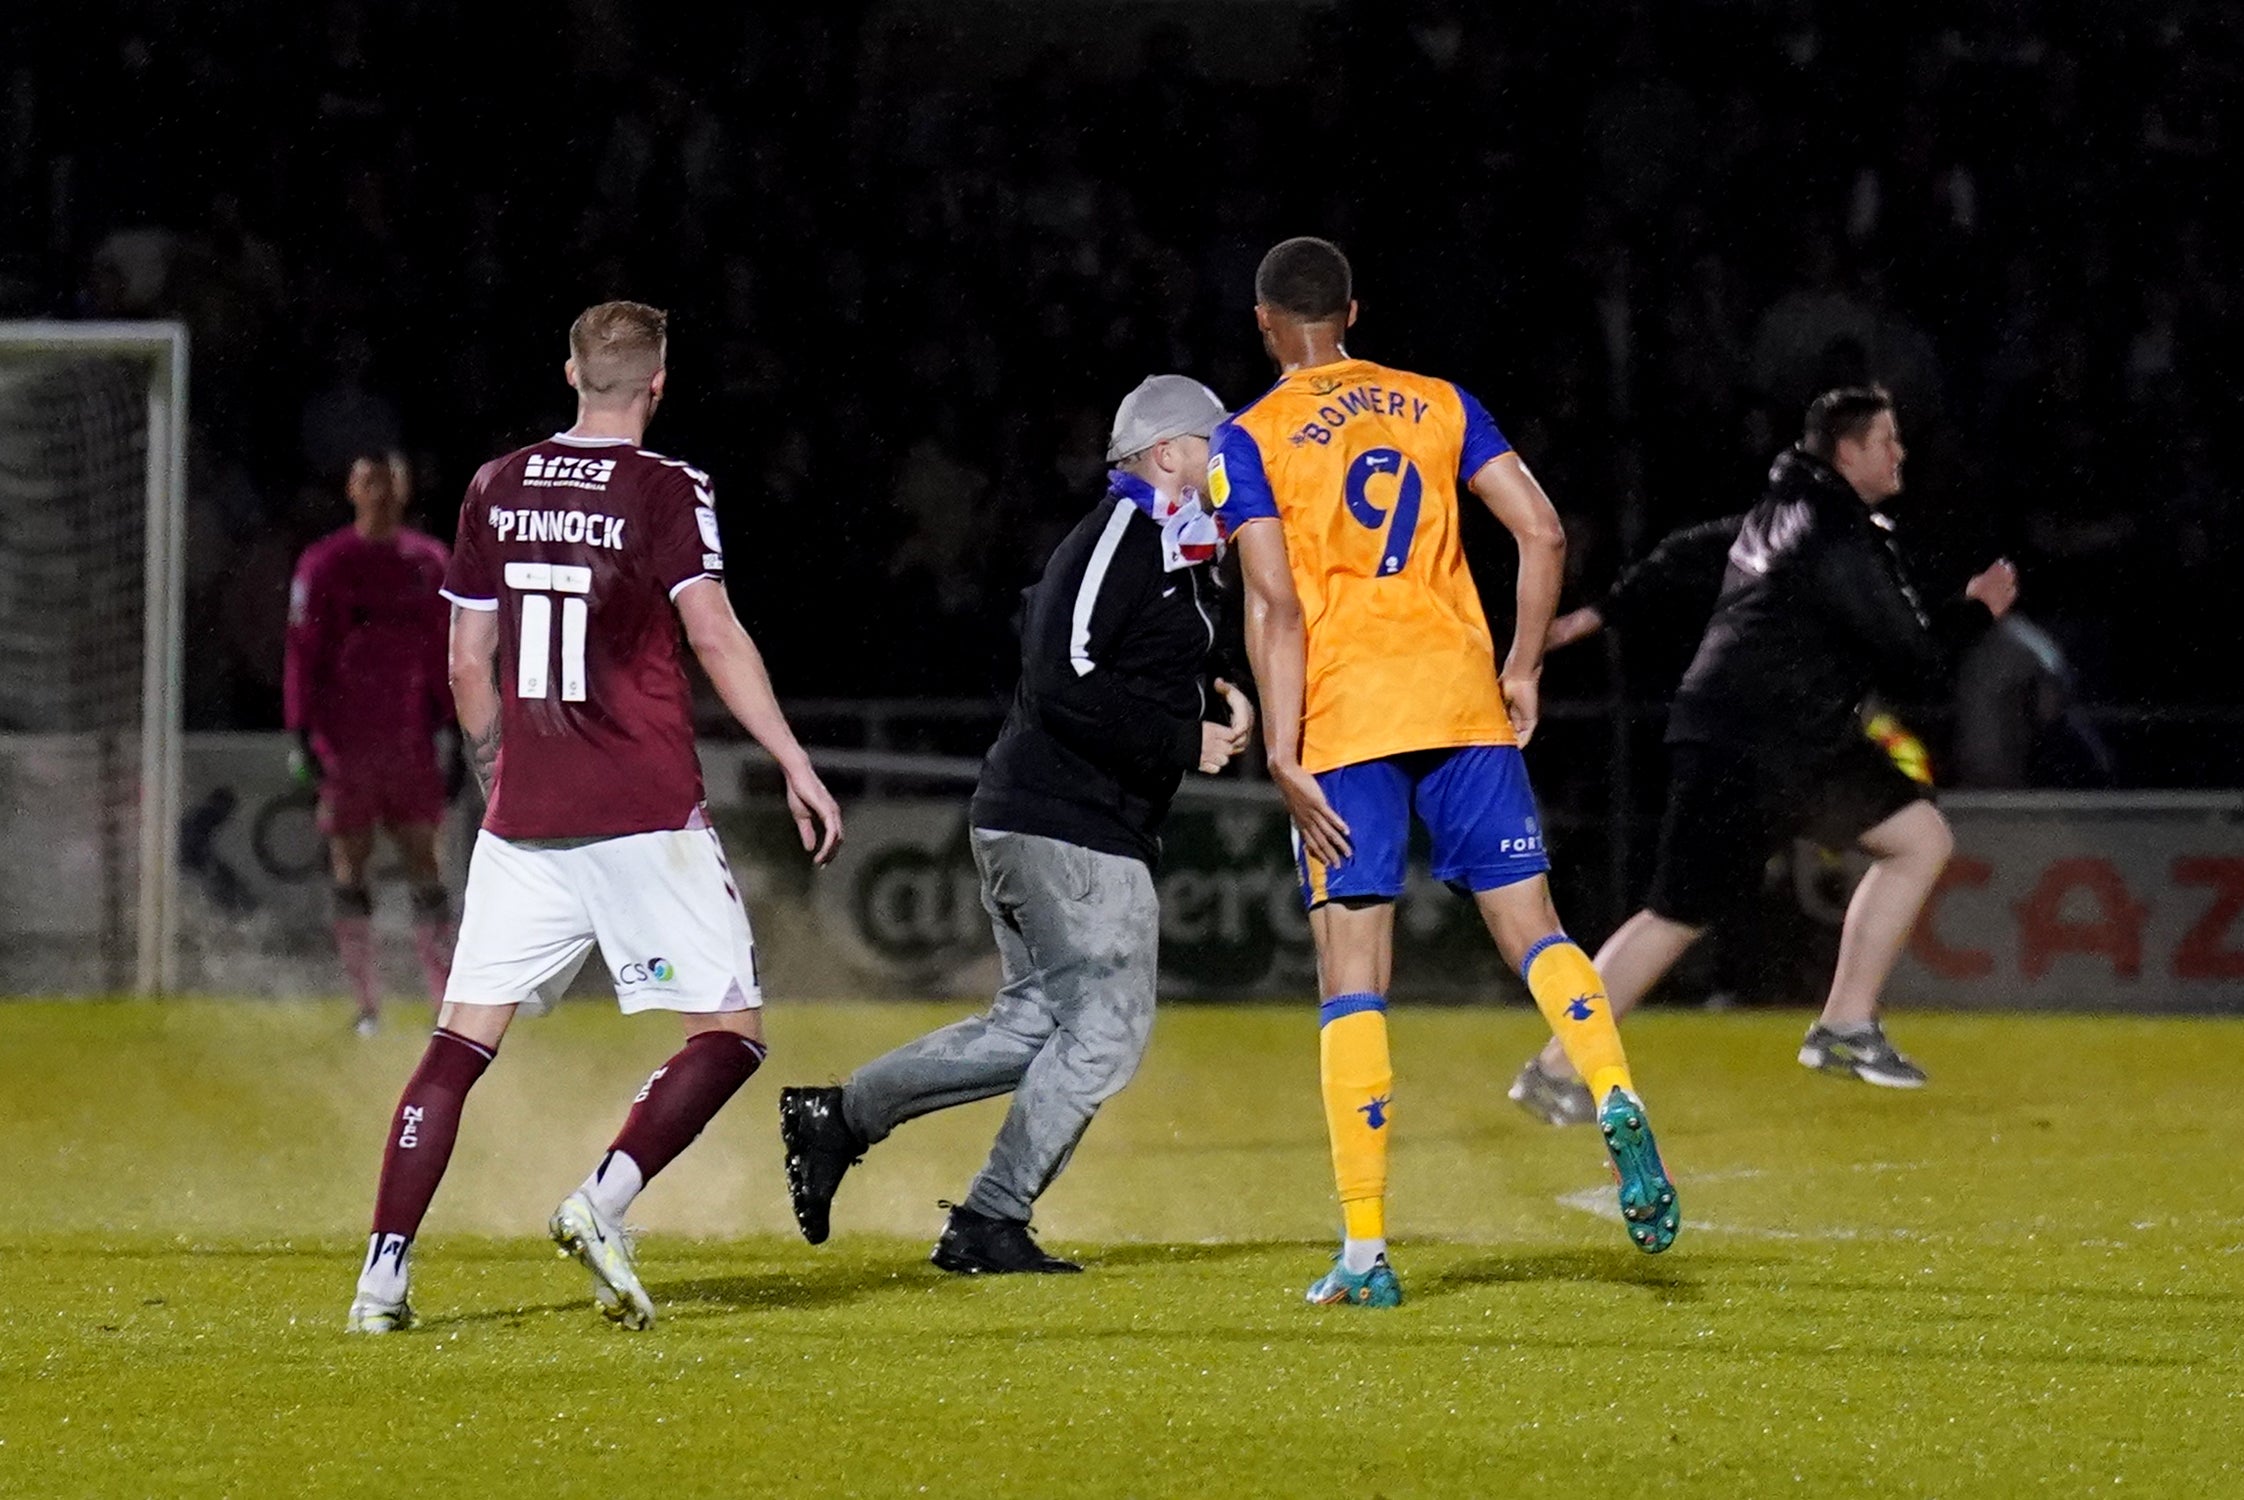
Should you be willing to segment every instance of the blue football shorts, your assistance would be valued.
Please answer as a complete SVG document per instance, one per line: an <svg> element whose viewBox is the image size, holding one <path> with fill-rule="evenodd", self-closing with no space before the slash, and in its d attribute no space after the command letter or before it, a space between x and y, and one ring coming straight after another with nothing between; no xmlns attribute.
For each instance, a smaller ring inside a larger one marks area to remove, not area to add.
<svg viewBox="0 0 2244 1500"><path fill-rule="evenodd" d="M1337 899L1398 899L1405 890L1412 813L1430 831L1434 877L1466 893L1500 888L1549 871L1542 830L1522 756L1516 746L1480 746L1411 752L1317 773L1317 782L1350 831L1351 855L1329 867L1309 856L1296 833L1294 844L1304 902L1310 910Z"/></svg>

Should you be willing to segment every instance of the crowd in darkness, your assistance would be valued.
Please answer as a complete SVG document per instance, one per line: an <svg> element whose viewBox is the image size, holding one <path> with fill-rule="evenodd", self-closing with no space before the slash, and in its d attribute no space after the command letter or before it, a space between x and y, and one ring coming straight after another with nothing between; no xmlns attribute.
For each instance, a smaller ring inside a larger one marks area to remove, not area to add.
<svg viewBox="0 0 2244 1500"><path fill-rule="evenodd" d="M630 295L673 312L672 395L650 440L715 472L737 600L788 692L971 695L991 686L1013 595L1098 489L1112 404L1146 372L1183 369L1241 404L1271 378L1248 314L1254 262L1280 236L1326 233L1351 251L1363 308L1355 352L1456 377L1489 406L1567 516L1576 589L1594 588L1671 526L1741 507L1817 388L1874 377L1894 388L1914 456L1902 524L1936 589L2002 551L2020 562L2027 610L2066 647L2093 699L2179 703L2231 697L2244 620L2224 591L2244 561L2244 463L2215 433L2244 334L2233 215L2244 12L2223 3L1975 0L1895 9L1821 1L1511 7L1398 1L1232 8L1216 33L1176 25L1182 7L1146 7L1144 28L1075 40L1061 29L959 68L939 32L971 6L638 7L625 0L327 0L306 4L92 0L10 18L30 34L0 79L0 314L184 318L193 332L190 711L200 727L276 723L285 578L298 548L344 520L340 470L359 448L396 442L414 457L422 513L441 536L476 464L567 422L562 329L591 300ZM1492 599L1508 592L1502 548L1477 538ZM1241 12L1267 18L1269 46L1240 52Z"/></svg>

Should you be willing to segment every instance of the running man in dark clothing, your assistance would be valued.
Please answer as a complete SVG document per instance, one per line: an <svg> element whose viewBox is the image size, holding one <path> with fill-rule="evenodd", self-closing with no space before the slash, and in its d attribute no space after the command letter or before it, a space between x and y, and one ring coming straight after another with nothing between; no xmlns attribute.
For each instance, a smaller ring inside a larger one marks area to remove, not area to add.
<svg viewBox="0 0 2244 1500"><path fill-rule="evenodd" d="M1972 578L1935 629L1905 578L1880 504L1899 493L1904 452L1889 395L1874 387L1827 392L1810 406L1803 441L1773 464L1767 492L1737 530L1715 610L1674 702L1667 735L1672 773L1648 904L1610 937L1595 959L1617 1016L1630 1011L1712 923L1754 888L1753 874L1775 848L1799 832L1862 847L1874 860L1849 904L1831 991L1798 1056L1803 1065L1891 1087L1921 1087L1926 1075L1884 1038L1878 998L1917 916L1953 849L1952 835L1924 785L1905 775L1862 733L1857 715L1864 696L1879 685L1904 696L1939 677L1948 653L2008 611L2018 593L2015 570L2002 560ZM1562 1053L1550 1047L1514 1083L1515 1100L1525 1091L1569 1092L1574 1080Z"/></svg>

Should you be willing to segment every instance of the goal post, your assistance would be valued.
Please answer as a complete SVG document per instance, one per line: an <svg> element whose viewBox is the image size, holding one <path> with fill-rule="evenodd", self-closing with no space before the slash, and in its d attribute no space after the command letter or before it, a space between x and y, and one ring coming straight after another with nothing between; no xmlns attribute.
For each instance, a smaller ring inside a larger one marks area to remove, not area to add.
<svg viewBox="0 0 2244 1500"><path fill-rule="evenodd" d="M17 701L13 722L0 717L0 739L17 741L18 792L0 799L0 823L21 881L52 877L43 894L44 916L22 916L34 901L0 902L0 951L30 956L18 965L0 964L0 992L28 987L166 994L177 988L188 355L188 332L177 322L0 321L0 618L13 636L0 660L0 693ZM72 818L96 822L92 833L73 838Z"/></svg>

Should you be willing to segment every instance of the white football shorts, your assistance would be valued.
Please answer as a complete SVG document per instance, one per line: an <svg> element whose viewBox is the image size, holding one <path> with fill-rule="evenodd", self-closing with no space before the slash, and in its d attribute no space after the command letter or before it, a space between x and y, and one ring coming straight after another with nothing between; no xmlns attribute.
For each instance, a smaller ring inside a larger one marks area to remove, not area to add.
<svg viewBox="0 0 2244 1500"><path fill-rule="evenodd" d="M596 941L610 969L621 1011L665 1010L701 1014L759 1008L762 1004L751 928L714 828L628 834L569 848L527 847L479 830L470 864L446 1003L549 1007L569 987Z"/></svg>

